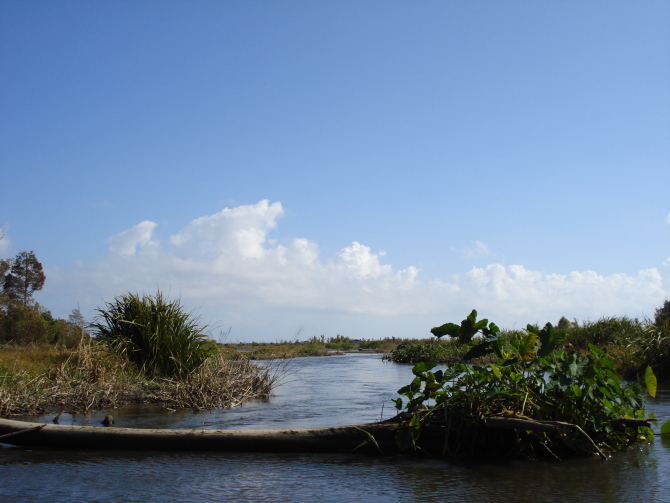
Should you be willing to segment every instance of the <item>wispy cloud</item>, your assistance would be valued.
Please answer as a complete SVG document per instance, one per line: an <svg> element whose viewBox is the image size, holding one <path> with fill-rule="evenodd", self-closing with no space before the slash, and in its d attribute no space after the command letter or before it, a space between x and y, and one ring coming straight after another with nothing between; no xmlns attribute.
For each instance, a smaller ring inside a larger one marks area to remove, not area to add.
<svg viewBox="0 0 670 503"><path fill-rule="evenodd" d="M8 251L10 247L10 240L8 237L8 226L6 225L1 227L0 228L0 255L4 255Z"/></svg>
<svg viewBox="0 0 670 503"><path fill-rule="evenodd" d="M374 332L366 336L379 336L380 321L402 317L419 325L459 320L474 308L503 326L533 322L557 321L560 316L582 319L621 314L638 315L660 304L668 294L658 269L642 270L635 276L620 274L602 276L593 271L583 271L562 275L530 270L520 265L491 264L456 274L448 280L421 278L419 269L413 266L398 270L382 261L383 252L376 252L360 242L351 242L332 257L321 258L318 244L306 238L278 241L268 237L285 213L281 203L264 200L256 204L226 208L216 214L197 218L164 243L154 238L155 222L145 221L110 238L110 255L96 264L76 263L72 271L49 270L50 280L44 294L51 296L45 304L69 302L67 309L90 302L89 309L125 291L153 292L157 288L180 295L185 303L201 308L205 317L233 320L250 330L259 325L278 327L281 319L293 328L306 312L321 317L337 317L337 323L344 323L352 316ZM490 253L484 242L476 242L470 253L482 258ZM287 320L289 310L294 318Z"/></svg>
<svg viewBox="0 0 670 503"><path fill-rule="evenodd" d="M114 236L109 239L109 248L112 253L116 253L123 256L132 256L142 249L159 245L157 241L152 240L153 231L157 224L150 221L143 221L133 227Z"/></svg>
<svg viewBox="0 0 670 503"><path fill-rule="evenodd" d="M474 259L478 258L487 257L491 255L491 253L487 245L482 241L476 240L474 246L475 247L464 247L459 249L460 254L463 259Z"/></svg>

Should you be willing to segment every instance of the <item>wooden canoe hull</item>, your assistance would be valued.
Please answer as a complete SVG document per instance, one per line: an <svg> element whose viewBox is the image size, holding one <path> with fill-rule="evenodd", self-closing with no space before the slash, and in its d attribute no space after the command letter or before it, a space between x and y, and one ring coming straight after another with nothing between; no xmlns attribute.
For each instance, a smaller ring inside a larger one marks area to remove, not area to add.
<svg viewBox="0 0 670 503"><path fill-rule="evenodd" d="M43 424L5 419L0 419L0 443L29 447L86 450L107 450L112 449L133 450L193 451L248 452L351 452L373 435L378 447L371 440L358 451L391 453L396 450L394 437L397 424L381 423L352 426L309 429L267 430L160 429L144 429Z"/></svg>

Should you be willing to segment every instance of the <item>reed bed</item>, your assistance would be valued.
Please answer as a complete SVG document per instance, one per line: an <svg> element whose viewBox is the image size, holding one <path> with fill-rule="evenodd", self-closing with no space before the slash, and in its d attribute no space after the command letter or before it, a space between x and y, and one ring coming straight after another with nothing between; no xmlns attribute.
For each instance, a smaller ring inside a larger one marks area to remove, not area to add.
<svg viewBox="0 0 670 503"><path fill-rule="evenodd" d="M225 408L238 405L248 399L267 397L281 378L281 367L240 360L232 360L220 354L210 357L196 370L184 378L148 378L132 363L107 349L104 345L88 339L81 342L78 348L71 350L35 346L25 347L6 346L0 349L0 417L27 416L49 413L106 410L133 403L147 403L158 404L168 409L191 408L195 410Z"/></svg>

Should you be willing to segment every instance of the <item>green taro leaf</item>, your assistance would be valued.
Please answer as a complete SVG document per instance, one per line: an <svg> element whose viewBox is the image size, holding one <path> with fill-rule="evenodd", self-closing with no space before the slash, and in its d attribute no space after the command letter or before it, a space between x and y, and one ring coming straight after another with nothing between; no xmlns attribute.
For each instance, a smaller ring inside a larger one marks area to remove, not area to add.
<svg viewBox="0 0 670 503"><path fill-rule="evenodd" d="M538 335L540 334L540 330L536 327L534 325L528 324L526 328L526 331L529 333L533 333Z"/></svg>
<svg viewBox="0 0 670 503"><path fill-rule="evenodd" d="M477 311L473 309L469 316L465 319L461 323L459 338L459 342L463 344L467 344L471 341L473 336L481 329L484 329L488 323L488 319L484 319L477 322L476 318L477 316Z"/></svg>
<svg viewBox="0 0 670 503"><path fill-rule="evenodd" d="M498 334L500 331L499 327L494 323L493 322L489 324L488 332L492 334Z"/></svg>
<svg viewBox="0 0 670 503"><path fill-rule="evenodd" d="M556 332L552 324L548 322L543 329L538 333L540 340L540 348L537 353L539 357L544 357L550 355L558 346L564 337L564 333L560 332Z"/></svg>
<svg viewBox="0 0 670 503"><path fill-rule="evenodd" d="M655 398L657 390L657 379L651 367L649 366L645 369L644 379L647 389L650 396Z"/></svg>
<svg viewBox="0 0 670 503"><path fill-rule="evenodd" d="M660 432L661 435L666 435L670 434L670 420L665 422L664 422L661 427Z"/></svg>
<svg viewBox="0 0 670 503"><path fill-rule="evenodd" d="M493 351L489 346L490 344L487 342L483 342L478 344L470 349L463 357L465 361L485 356Z"/></svg>
<svg viewBox="0 0 670 503"><path fill-rule="evenodd" d="M445 336L443 335L448 335L453 338L454 337L459 337L461 328L459 325L452 323L448 323L439 327L435 327L431 329L430 333L438 338Z"/></svg>
<svg viewBox="0 0 670 503"><path fill-rule="evenodd" d="M499 367L493 364L491 364L490 367L491 370L498 380L501 380L502 378L501 372Z"/></svg>
<svg viewBox="0 0 670 503"><path fill-rule="evenodd" d="M521 360L526 361L530 361L534 359L536 354L535 349L537 341L537 335L533 333L527 335L520 343L518 349Z"/></svg>
<svg viewBox="0 0 670 503"><path fill-rule="evenodd" d="M412 369L413 375L418 376L423 373L429 371L437 365L433 363L418 362Z"/></svg>

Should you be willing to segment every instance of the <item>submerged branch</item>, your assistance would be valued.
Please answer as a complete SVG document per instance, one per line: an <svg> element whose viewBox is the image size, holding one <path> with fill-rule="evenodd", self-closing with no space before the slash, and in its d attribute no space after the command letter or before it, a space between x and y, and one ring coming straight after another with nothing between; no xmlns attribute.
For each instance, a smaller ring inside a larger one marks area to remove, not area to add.
<svg viewBox="0 0 670 503"><path fill-rule="evenodd" d="M576 430L583 435L601 458L606 461L607 457L586 432L579 426L574 424L558 421L544 421L521 418L513 417L490 417L485 420L486 426L491 428L514 429L537 431L544 432L557 430L561 428L570 428Z"/></svg>

